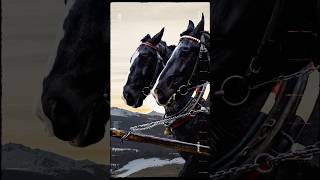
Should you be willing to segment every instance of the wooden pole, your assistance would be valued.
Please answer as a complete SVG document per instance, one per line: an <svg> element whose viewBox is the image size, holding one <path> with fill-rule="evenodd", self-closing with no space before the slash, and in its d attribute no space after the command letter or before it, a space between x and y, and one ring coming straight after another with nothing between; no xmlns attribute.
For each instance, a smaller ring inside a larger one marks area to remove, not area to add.
<svg viewBox="0 0 320 180"><path fill-rule="evenodd" d="M176 140L164 138L155 137L150 135L146 135L135 133L131 133L126 137L124 137L128 134L124 131L113 128L111 128L111 136L117 138L129 141L133 141L143 143L147 143L165 147L168 148L174 149L180 152L187 152L202 155L209 156L210 154L210 148L211 147L198 144L194 144Z"/></svg>

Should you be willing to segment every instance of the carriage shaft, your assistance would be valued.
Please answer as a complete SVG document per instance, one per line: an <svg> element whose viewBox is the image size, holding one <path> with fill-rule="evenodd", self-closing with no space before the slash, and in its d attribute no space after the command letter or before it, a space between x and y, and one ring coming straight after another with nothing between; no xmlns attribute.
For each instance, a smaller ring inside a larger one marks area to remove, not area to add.
<svg viewBox="0 0 320 180"><path fill-rule="evenodd" d="M153 136L135 133L130 133L124 140L137 142L142 143L147 143L156 145L168 148L177 150L179 152L187 152L200 155L209 156L210 154L210 147L208 146L201 145L189 143L181 141L171 139L155 137ZM118 130L113 128L110 131L112 137L118 138L120 139L127 135L126 131Z"/></svg>

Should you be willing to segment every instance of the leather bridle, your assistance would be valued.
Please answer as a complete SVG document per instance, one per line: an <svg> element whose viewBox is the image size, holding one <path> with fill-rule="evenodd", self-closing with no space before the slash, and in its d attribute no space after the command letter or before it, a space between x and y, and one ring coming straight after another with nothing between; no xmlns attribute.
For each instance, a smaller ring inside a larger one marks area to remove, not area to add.
<svg viewBox="0 0 320 180"><path fill-rule="evenodd" d="M200 49L199 54L197 58L196 63L193 69L192 73L187 81L187 83L182 85L178 88L177 93L178 93L183 96L187 95L190 91L190 90L194 90L198 87L199 83L197 80L193 81L191 80L196 77L197 72L200 58L202 58L204 52L208 53L207 54L207 60L209 60L208 62L210 62L210 56L206 45L204 42L197 38L189 35L185 35L180 37L180 42L182 39L186 39L191 40L197 43L198 44L200 44ZM205 81L204 83L206 83ZM209 67L209 64L208 65Z"/></svg>
<svg viewBox="0 0 320 180"><path fill-rule="evenodd" d="M165 65L163 61L163 59L160 54L158 48L152 44L148 42L143 42L139 47L142 45L146 45L145 46L150 48L156 51L157 57L157 61L156 68L154 72L153 77L149 85L150 86L146 86L141 90L141 94L145 96L146 97L150 94L151 90L153 87L157 79L158 75L164 67Z"/></svg>

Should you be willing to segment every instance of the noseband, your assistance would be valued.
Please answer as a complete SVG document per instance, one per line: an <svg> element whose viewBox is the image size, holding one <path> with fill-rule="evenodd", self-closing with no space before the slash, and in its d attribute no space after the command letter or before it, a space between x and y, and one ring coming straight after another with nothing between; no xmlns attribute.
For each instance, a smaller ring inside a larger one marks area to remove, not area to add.
<svg viewBox="0 0 320 180"><path fill-rule="evenodd" d="M149 95L156 81L157 77L158 71L164 68L165 64L164 65L163 59L160 55L159 50L157 47L152 44L148 42L144 42L139 46L144 45L156 51L157 55L157 61L156 68L154 72L153 77L149 85L150 86L145 86L141 91L141 92L145 97Z"/></svg>

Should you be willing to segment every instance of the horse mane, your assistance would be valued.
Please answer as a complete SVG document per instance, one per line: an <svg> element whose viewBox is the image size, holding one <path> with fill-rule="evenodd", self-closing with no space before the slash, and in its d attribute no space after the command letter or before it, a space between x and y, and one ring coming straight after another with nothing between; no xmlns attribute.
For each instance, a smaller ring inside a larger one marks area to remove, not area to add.
<svg viewBox="0 0 320 180"><path fill-rule="evenodd" d="M208 31L202 31L202 33L204 33L208 35L210 35L210 32Z"/></svg>
<svg viewBox="0 0 320 180"><path fill-rule="evenodd" d="M172 51L174 51L174 50L176 47L176 45L171 45L167 47Z"/></svg>

